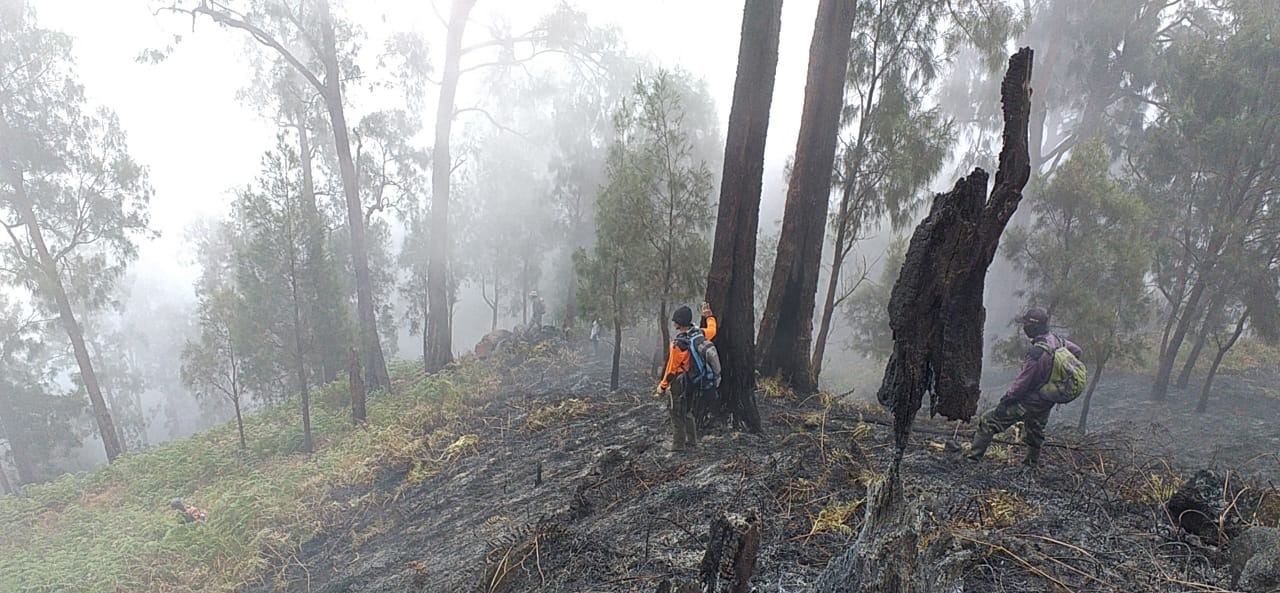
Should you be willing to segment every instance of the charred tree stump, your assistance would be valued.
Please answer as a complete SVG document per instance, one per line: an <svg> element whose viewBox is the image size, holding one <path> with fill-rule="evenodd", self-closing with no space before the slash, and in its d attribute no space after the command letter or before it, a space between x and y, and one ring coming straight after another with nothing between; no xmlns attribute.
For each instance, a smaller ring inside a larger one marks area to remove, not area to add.
<svg viewBox="0 0 1280 593"><path fill-rule="evenodd" d="M895 344L877 398L893 411L895 437L899 455L906 447L912 422L927 392L931 395L931 414L967 421L976 413L982 364L984 315L983 294L986 272L993 259L1002 232L1018 206L1030 174L1028 138L1033 50L1025 47L1012 56L1001 87L1004 119L1003 143L994 188L987 199L988 174L978 167L949 192L937 195L927 218L914 231L901 272L892 292L888 311Z"/></svg>
<svg viewBox="0 0 1280 593"><path fill-rule="evenodd" d="M761 521L754 509L745 516L720 512L711 524L710 537L700 568L701 591L707 593L747 593L750 589L750 580L754 571L761 537Z"/></svg>
<svg viewBox="0 0 1280 593"><path fill-rule="evenodd" d="M360 360L357 349L352 348L350 352L350 363L349 378L353 415L353 419L356 426L362 426L367 422L366 399L366 394L361 374Z"/></svg>

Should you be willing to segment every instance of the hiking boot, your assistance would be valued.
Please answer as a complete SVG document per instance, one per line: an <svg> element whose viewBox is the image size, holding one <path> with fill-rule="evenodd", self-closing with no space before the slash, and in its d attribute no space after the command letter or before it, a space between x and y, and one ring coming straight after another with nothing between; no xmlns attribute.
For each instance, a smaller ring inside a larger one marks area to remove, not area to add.
<svg viewBox="0 0 1280 593"><path fill-rule="evenodd" d="M982 459L991 443L994 435L978 432L975 436L969 451L965 456L972 461L978 461Z"/></svg>

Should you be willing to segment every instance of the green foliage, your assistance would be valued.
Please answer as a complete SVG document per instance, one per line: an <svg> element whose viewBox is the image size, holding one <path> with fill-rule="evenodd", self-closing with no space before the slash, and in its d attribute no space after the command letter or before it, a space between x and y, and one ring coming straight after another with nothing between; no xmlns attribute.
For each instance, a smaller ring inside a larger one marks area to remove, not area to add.
<svg viewBox="0 0 1280 593"><path fill-rule="evenodd" d="M669 304L698 295L705 277L705 265L711 254L705 235L712 221L713 182L707 154L719 140L709 117L712 109L704 88L693 83L684 73L661 71L637 79L631 97L615 115L616 140L606 161L608 180L596 201L596 245L593 255L581 251L574 260L581 281L579 295L581 306L590 315L612 320L619 328L635 321L644 305Z"/></svg>
<svg viewBox="0 0 1280 593"><path fill-rule="evenodd" d="M1255 319L1255 325L1265 331L1273 325L1280 285L1275 237L1280 229L1275 213L1280 207L1280 196L1274 189L1280 181L1280 108L1275 100L1280 88L1272 69L1280 56L1280 20L1273 3L1241 0L1195 6L1168 33L1170 42L1161 53L1154 89L1155 116L1132 160L1141 193L1154 214L1153 234L1158 238L1153 280L1167 303L1163 314L1170 325L1176 320L1208 318L1207 328L1216 335L1234 324L1246 310L1269 319ZM1166 357L1176 356L1178 344L1170 344ZM1197 284L1210 288L1206 296L1196 292Z"/></svg>
<svg viewBox="0 0 1280 593"><path fill-rule="evenodd" d="M168 592L173 593L232 591L245 584L260 582L271 568L283 565L306 539L324 527L324 516L336 510L327 495L340 487L370 484L386 468L407 466L418 479L434 474L449 461L449 445L469 442L447 428L466 410L468 398L485 397L496 383L490 368L465 364L456 371L404 385L418 371L410 364L393 369L402 386L397 396L376 398L370 402L368 429L352 430L343 382L326 385L314 398L313 421L318 451L310 457L293 454L301 442L297 402L268 407L246 419L249 451L241 452L231 423L127 457L93 474L63 477L56 481L28 487L22 496L0 497L0 522L8 529L0 540L0 590L16 593ZM167 504L175 497L208 511L208 521L184 525ZM474 450L459 445L453 455L463 455Z"/></svg>
<svg viewBox="0 0 1280 593"><path fill-rule="evenodd" d="M869 282L848 301L845 307L845 315L853 331L847 347L865 356L879 360L886 360L893 350L893 340L889 320L888 306L893 287L897 280L904 262L909 241L908 237L899 236L890 243L883 259L879 281Z"/></svg>
<svg viewBox="0 0 1280 593"><path fill-rule="evenodd" d="M1029 304L1043 307L1052 315L1054 327L1062 327L1083 350L1086 362L1101 367L1114 358L1132 358L1142 352L1137 333L1147 320L1150 308L1145 280L1151 259L1151 245L1144 231L1150 221L1145 205L1110 176L1108 154L1100 142L1094 141L1080 144L1044 187L1027 199L1035 218L1030 227L1011 229L1003 246L1006 255L1027 278L1030 288L1023 292Z"/></svg>

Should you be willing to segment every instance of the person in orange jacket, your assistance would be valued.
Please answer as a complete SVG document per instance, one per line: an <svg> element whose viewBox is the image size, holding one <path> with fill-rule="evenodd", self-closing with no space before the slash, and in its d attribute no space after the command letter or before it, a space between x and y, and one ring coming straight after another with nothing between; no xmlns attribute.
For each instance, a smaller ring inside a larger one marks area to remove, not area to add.
<svg viewBox="0 0 1280 593"><path fill-rule="evenodd" d="M697 398L706 394L692 388L687 377L691 365L690 346L690 332L694 329L691 308L682 305L673 312L672 320L677 333L671 344L665 369L654 397L666 396L673 428L673 438L668 450L679 451L696 447L698 437L696 421L693 412ZM717 324L709 303L702 302L701 314L707 326L702 331L706 339L712 340L717 332Z"/></svg>

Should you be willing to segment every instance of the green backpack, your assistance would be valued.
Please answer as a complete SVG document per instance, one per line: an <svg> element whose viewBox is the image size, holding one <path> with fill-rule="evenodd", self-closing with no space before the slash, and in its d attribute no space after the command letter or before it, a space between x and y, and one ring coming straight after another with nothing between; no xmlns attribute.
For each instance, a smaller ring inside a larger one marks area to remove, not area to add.
<svg viewBox="0 0 1280 593"><path fill-rule="evenodd" d="M1063 404L1071 402L1078 398L1083 392L1087 381L1087 369L1085 364L1081 361L1066 347L1064 342L1059 338L1060 346L1056 349L1051 349L1047 343L1040 342L1036 345L1053 356L1052 369L1047 383L1038 392L1044 400L1057 404Z"/></svg>

